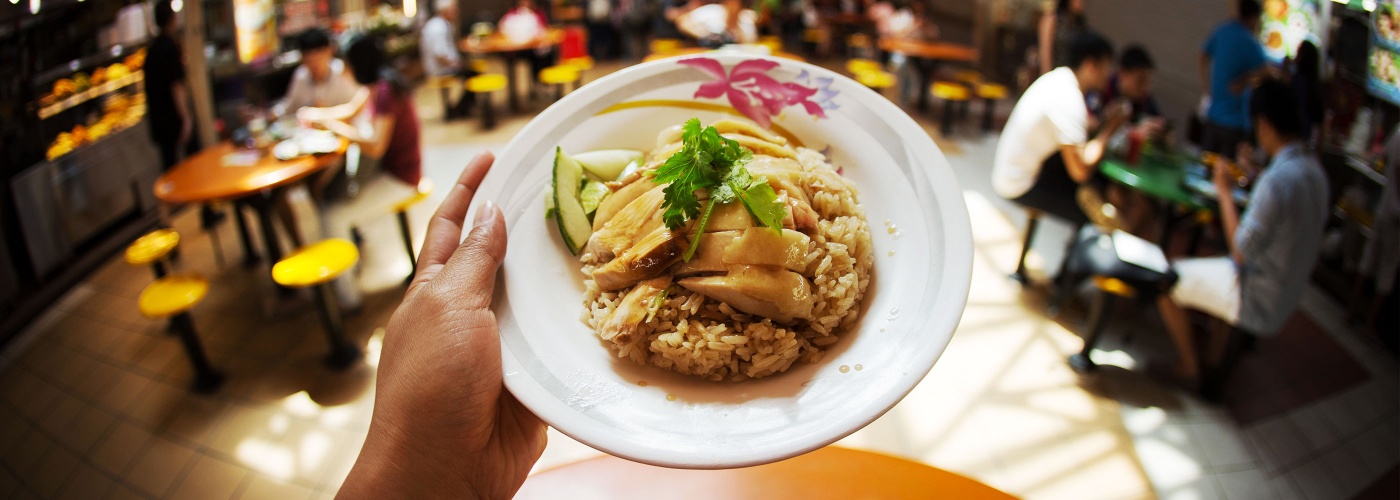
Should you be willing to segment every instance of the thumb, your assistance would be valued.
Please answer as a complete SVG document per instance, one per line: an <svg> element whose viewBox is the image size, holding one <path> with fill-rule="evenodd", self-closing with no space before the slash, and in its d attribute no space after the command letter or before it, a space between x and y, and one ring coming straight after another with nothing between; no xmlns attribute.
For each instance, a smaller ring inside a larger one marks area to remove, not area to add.
<svg viewBox="0 0 1400 500"><path fill-rule="evenodd" d="M436 287L448 287L451 296L457 297L456 303L466 310L489 308L492 299L497 270L505 257L507 245L507 234L502 214L495 203L488 201L479 207L474 221L474 225L467 238L462 242L431 283Z"/></svg>

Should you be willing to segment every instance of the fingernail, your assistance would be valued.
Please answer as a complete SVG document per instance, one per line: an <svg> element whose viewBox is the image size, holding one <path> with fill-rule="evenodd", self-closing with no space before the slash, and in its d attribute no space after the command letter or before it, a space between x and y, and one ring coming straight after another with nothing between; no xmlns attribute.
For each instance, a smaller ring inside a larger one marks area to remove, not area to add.
<svg viewBox="0 0 1400 500"><path fill-rule="evenodd" d="M497 207L493 201L488 200L481 206L480 206L475 216L474 222L474 226L479 227L487 224L493 221L497 211Z"/></svg>

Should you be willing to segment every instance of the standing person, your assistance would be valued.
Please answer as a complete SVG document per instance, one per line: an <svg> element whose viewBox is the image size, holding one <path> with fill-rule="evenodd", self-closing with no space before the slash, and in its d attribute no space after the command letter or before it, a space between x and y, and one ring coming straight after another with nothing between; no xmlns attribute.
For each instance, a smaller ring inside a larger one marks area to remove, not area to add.
<svg viewBox="0 0 1400 500"><path fill-rule="evenodd" d="M1202 150L1225 155L1233 155L1238 145L1248 140L1249 121L1245 92L1250 82L1267 69L1267 59L1256 35L1260 26L1262 10L1258 0L1240 0L1237 5L1237 19L1227 21L1216 28L1204 44L1200 57L1200 76L1207 93L1204 97L1209 102L1202 142Z"/></svg>
<svg viewBox="0 0 1400 500"><path fill-rule="evenodd" d="M1314 132L1321 124L1324 118L1324 110L1320 69L1320 51L1311 41L1304 41L1299 45L1292 63L1293 68L1291 82L1297 98L1303 126L1302 137L1307 143L1314 143Z"/></svg>
<svg viewBox="0 0 1400 500"><path fill-rule="evenodd" d="M1040 74L1045 74L1056 68L1069 64L1070 45L1076 37L1087 30L1085 19L1083 13L1084 7L1083 0L1058 0L1054 10L1042 17L1039 28L1039 52Z"/></svg>
<svg viewBox="0 0 1400 500"><path fill-rule="evenodd" d="M154 10L154 19L159 33L151 43L144 67L148 115L150 119L150 134L159 151L162 170L169 170L179 161L182 145L187 144L191 136L192 119L188 103L188 93L185 81L185 70L179 45L175 38L179 31L178 23L174 12L168 1L157 1Z"/></svg>
<svg viewBox="0 0 1400 500"><path fill-rule="evenodd" d="M1197 383L1202 369L1190 323L1182 307L1202 311L1257 336L1275 336L1299 303L1317 258L1328 211L1328 181L1322 167L1301 140L1302 124L1291 87L1280 82L1268 80L1253 91L1248 108L1257 142L1271 160L1258 179L1248 209L1241 218L1233 199L1234 180L1224 159L1216 160L1214 179L1228 254L1223 256L1180 260L1172 265L1180 278L1170 294L1159 299L1159 309L1180 357L1173 375L1188 383ZM1223 352L1224 339L1214 338L1206 358L1212 362ZM1242 167L1250 158L1249 146L1242 147L1238 156Z"/></svg>
<svg viewBox="0 0 1400 500"><path fill-rule="evenodd" d="M301 55L301 63L293 73L286 95L273 109L274 114L280 116L295 112L304 107L329 107L347 103L355 96L359 88L341 60L335 57L335 47L329 33L319 28L310 28L298 37Z"/></svg>
<svg viewBox="0 0 1400 500"><path fill-rule="evenodd" d="M1121 101L1111 105L1103 124L1094 138L1089 137L1089 111L1086 105L1085 92L1104 90L1109 79L1113 63L1113 48L1107 40L1091 32L1082 33L1071 45L1069 65L1057 68L1036 80L1016 103L998 142L993 167L992 178L995 191L1004 198L1025 206L1041 210L1077 225L1088 220L1076 201L1076 192L1080 185L1090 180L1105 152L1107 140L1126 122L1129 107Z"/></svg>
<svg viewBox="0 0 1400 500"><path fill-rule="evenodd" d="M381 37L366 35L353 40L346 51L351 73L361 89L347 104L328 108L303 108L296 114L299 120L323 127L359 145L361 150L361 160L352 180L342 171L328 171L316 183L322 192L323 232L328 236L350 239L356 223L391 212L390 205L415 193L421 177L420 131L411 89L387 64ZM348 272L346 277L336 280L335 287L345 309L354 309L361 304L358 291L349 277L357 274ZM347 184L356 186L352 193Z"/></svg>
<svg viewBox="0 0 1400 500"><path fill-rule="evenodd" d="M431 77L452 76L454 75L464 79L474 77L477 73L461 64L461 55L457 48L457 34L458 8L456 0L435 0L436 14L425 23L420 34L420 51L425 74ZM463 89L454 104L448 108L446 119L469 116L475 100L474 94Z"/></svg>

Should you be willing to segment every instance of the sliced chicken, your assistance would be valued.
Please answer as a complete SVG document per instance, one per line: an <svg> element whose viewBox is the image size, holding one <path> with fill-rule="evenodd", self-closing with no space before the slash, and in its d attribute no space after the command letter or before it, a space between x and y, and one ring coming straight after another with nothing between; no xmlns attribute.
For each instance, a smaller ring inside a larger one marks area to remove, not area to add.
<svg viewBox="0 0 1400 500"><path fill-rule="evenodd" d="M598 286L605 291L615 291L631 286L637 282L657 276L680 259L687 245L686 239L662 226L650 233L608 263L594 270L593 277Z"/></svg>
<svg viewBox="0 0 1400 500"><path fill-rule="evenodd" d="M796 159L796 152L790 148L782 145L745 135L734 133L728 133L726 134L721 134L722 137L733 140L753 151L753 155L768 155L781 158Z"/></svg>
<svg viewBox="0 0 1400 500"><path fill-rule="evenodd" d="M811 313L814 306L810 283L800 274L778 268L740 265L730 267L727 275L684 278L677 283L683 287L712 299L720 301L739 311L785 323L798 319L811 319Z"/></svg>
<svg viewBox="0 0 1400 500"><path fill-rule="evenodd" d="M638 328L646 319L650 304L660 292L670 286L672 280L671 276L664 276L641 282L626 294L607 319L599 326L598 334L603 340L613 342L619 345L629 344L636 340L636 335Z"/></svg>
<svg viewBox="0 0 1400 500"><path fill-rule="evenodd" d="M757 126L757 124L744 120L740 120L727 118L715 121L711 125L721 134L733 133L742 134L779 145L788 145L788 140L784 137Z"/></svg>
<svg viewBox="0 0 1400 500"><path fill-rule="evenodd" d="M742 203L737 202L717 205L712 212L705 228L706 233L725 231L743 230L755 226L754 220Z"/></svg>
<svg viewBox="0 0 1400 500"><path fill-rule="evenodd" d="M788 208L783 224L784 228L794 228L800 231L809 232L815 229L820 217L816 213L806 201L793 197L789 197L787 192L779 196L779 202L784 203Z"/></svg>
<svg viewBox="0 0 1400 500"><path fill-rule="evenodd" d="M684 277L703 274L725 273L727 269L723 259L726 247L740 235L742 231L721 231L719 232L707 232L699 241L697 251L689 262L677 262L671 268L669 272L679 277Z"/></svg>
<svg viewBox="0 0 1400 500"><path fill-rule="evenodd" d="M683 125L678 124L662 129L657 138L656 144L656 148L661 148L674 143L677 144L682 141L683 129Z"/></svg>
<svg viewBox="0 0 1400 500"><path fill-rule="evenodd" d="M778 231L756 227L745 230L736 237L731 237L728 243L723 249L721 260L723 264L736 264L781 267L796 272L802 272L807 266L807 257L810 238L799 232L788 229ZM705 239L712 239L715 235L706 235Z"/></svg>
<svg viewBox="0 0 1400 500"><path fill-rule="evenodd" d="M630 203L658 186L648 178L638 178L615 189L613 193L602 201L594 215L593 228L595 232L600 231L604 225Z"/></svg>
<svg viewBox="0 0 1400 500"><path fill-rule="evenodd" d="M664 200L663 186L657 186L633 200L605 222L601 229L591 235L586 248L586 252L593 254L602 262L608 261L628 248L639 238L648 234L657 227L661 226L661 205Z"/></svg>

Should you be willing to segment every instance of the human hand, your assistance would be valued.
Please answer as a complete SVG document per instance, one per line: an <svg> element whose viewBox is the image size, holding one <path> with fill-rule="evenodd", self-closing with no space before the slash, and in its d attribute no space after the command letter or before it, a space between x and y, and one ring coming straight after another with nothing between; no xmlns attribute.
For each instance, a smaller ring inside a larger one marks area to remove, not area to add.
<svg viewBox="0 0 1400 500"><path fill-rule="evenodd" d="M495 159L487 152L472 159L430 222L415 276L384 334L372 423L361 454L340 492L344 498L509 498L517 491L546 445L546 426L503 387L498 326L490 308L497 271L506 253L506 228L500 209L488 201L480 207L467 240L461 241L464 219L476 190Z"/></svg>
<svg viewBox="0 0 1400 500"><path fill-rule="evenodd" d="M1143 120L1136 126L1136 132L1146 138L1151 139L1156 139L1160 137L1165 129L1165 119L1160 117L1151 117Z"/></svg>
<svg viewBox="0 0 1400 500"><path fill-rule="evenodd" d="M1109 127L1116 128L1121 126L1128 121L1132 113L1132 107L1130 102L1122 98L1114 100L1107 105L1105 113L1105 122Z"/></svg>

